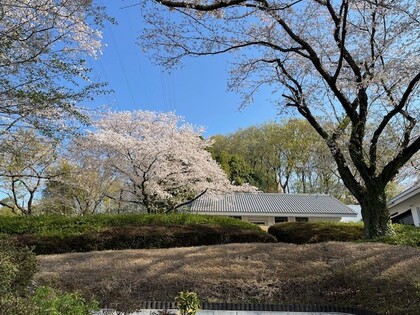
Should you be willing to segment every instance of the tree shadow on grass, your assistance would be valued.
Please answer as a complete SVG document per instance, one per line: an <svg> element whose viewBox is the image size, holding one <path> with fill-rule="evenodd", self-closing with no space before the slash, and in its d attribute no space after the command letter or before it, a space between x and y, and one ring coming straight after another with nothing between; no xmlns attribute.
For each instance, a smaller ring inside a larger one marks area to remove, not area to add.
<svg viewBox="0 0 420 315"><path fill-rule="evenodd" d="M359 307L388 314L415 314L420 303L419 289L415 286L420 283L420 250L416 248L366 243L346 243L331 242L311 245L277 244L230 244L226 245L148 250L126 250L39 257L41 264L41 269L37 279L54 278L58 285L66 289L76 289L89 296L93 296L100 300L102 305L124 310L134 310L139 301L148 300L172 300L179 291L188 290L197 292L202 299L211 302L218 301L244 303L257 302L272 303L327 304Z"/></svg>

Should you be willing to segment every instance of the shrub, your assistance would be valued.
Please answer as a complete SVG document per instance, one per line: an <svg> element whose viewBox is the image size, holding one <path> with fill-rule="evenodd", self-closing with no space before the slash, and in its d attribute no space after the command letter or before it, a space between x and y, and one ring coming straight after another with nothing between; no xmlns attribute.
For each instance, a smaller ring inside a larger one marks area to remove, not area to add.
<svg viewBox="0 0 420 315"><path fill-rule="evenodd" d="M92 215L80 217L50 216L18 217L3 218L0 222L0 232L8 235L16 245L25 245L31 247L36 254L46 254L103 250L179 247L188 246L211 245L230 243L259 242L274 242L275 238L264 232L257 225L226 217L180 213L151 215L145 214L110 215Z"/></svg>
<svg viewBox="0 0 420 315"><path fill-rule="evenodd" d="M257 231L261 229L253 224L232 218L218 216L214 216L180 213L175 213L171 214L134 214L112 215L107 214L97 215L91 215L75 217L61 216L56 215L19 217L3 217L0 221L0 233L11 235L14 234L33 234L45 236L64 236L89 232L95 232L107 227L114 227L128 225L157 225L180 224L184 225L199 224L212 224L234 226Z"/></svg>
<svg viewBox="0 0 420 315"><path fill-rule="evenodd" d="M393 245L404 245L418 247L420 246L420 228L415 226L400 224L393 224L393 228L396 234L394 235L378 238L372 241L382 242Z"/></svg>
<svg viewBox="0 0 420 315"><path fill-rule="evenodd" d="M276 242L274 237L262 231L245 229L238 226L219 225L211 224L192 224L188 225L172 224L165 225L127 225L104 228L99 231L56 237L58 236L39 236L34 234L16 235L12 237L16 244L25 244L34 248L35 254L48 254L72 252L84 252L98 250L110 250L131 249L154 248L164 248L221 244L232 243L271 242Z"/></svg>
<svg viewBox="0 0 420 315"><path fill-rule="evenodd" d="M23 294L26 289L30 284L32 277L36 271L36 259L35 254L30 251L27 247L14 247L9 240L0 238L0 295L11 293Z"/></svg>
<svg viewBox="0 0 420 315"><path fill-rule="evenodd" d="M268 233L276 237L279 242L292 243L298 244L315 243L329 241L355 241L363 238L364 233L362 224L350 223L311 222L289 222L287 223L279 223L272 226L268 229Z"/></svg>
<svg viewBox="0 0 420 315"><path fill-rule="evenodd" d="M200 309L200 301L198 297L197 293L193 292L185 291L187 292L180 291L182 292L179 292L175 299L179 312L180 315L195 315Z"/></svg>
<svg viewBox="0 0 420 315"><path fill-rule="evenodd" d="M97 309L97 302L88 302L76 293L63 293L55 291L51 288L45 287L36 288L32 293L32 278L36 270L37 265L35 254L26 247L16 247L8 240L0 238L0 314L23 315L87 315L92 313L92 310Z"/></svg>
<svg viewBox="0 0 420 315"><path fill-rule="evenodd" d="M48 287L39 287L32 293L25 296L20 296L10 293L0 296L0 314L5 315L57 315L90 315L93 311L98 309L98 304L96 301L88 302L77 293L63 293Z"/></svg>
<svg viewBox="0 0 420 315"><path fill-rule="evenodd" d="M41 315L88 315L92 314L92 311L99 309L97 301L88 302L77 293L64 293L56 291L48 287L39 287L31 298L31 302L36 306L36 314Z"/></svg>

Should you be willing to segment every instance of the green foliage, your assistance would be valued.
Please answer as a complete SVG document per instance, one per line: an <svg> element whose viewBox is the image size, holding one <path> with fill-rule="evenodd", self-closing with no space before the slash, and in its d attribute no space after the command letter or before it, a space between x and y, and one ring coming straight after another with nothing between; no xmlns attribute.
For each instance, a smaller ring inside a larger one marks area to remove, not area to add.
<svg viewBox="0 0 420 315"><path fill-rule="evenodd" d="M198 297L197 293L193 292L186 291L186 292L181 291L177 296L175 299L179 312L180 315L195 315L200 309L200 301Z"/></svg>
<svg viewBox="0 0 420 315"><path fill-rule="evenodd" d="M156 225L179 224L183 225L200 224L209 224L233 226L259 231L261 229L253 224L227 217L180 213L172 213L170 214L132 214L116 215L108 214L79 216L71 217L55 215L49 215L25 217L20 216L8 217L3 217L0 221L0 233L11 234L35 234L41 236L58 236L75 235L88 232L94 232L98 231L102 228L129 225Z"/></svg>
<svg viewBox="0 0 420 315"><path fill-rule="evenodd" d="M36 314L43 315L88 315L92 314L92 310L96 310L99 308L97 301L89 302L77 293L63 293L55 291L48 287L38 287L31 299L31 301L36 307Z"/></svg>
<svg viewBox="0 0 420 315"><path fill-rule="evenodd" d="M364 233L362 224L356 223L343 223L321 222L289 222L287 223L279 223L272 226L268 229L269 233L276 237L279 242L300 244L315 243L329 241L357 241L363 239Z"/></svg>
<svg viewBox="0 0 420 315"><path fill-rule="evenodd" d="M27 247L14 247L9 240L0 238L0 295L11 293L23 294L29 285L33 275L36 271L36 257Z"/></svg>
<svg viewBox="0 0 420 315"><path fill-rule="evenodd" d="M0 222L0 233L7 233L15 243L33 247L36 254L43 254L62 253L75 251L82 252L97 250L104 250L136 248L162 248L252 242L275 242L274 238L255 225L231 218L223 217L173 213L168 215L162 214L153 215L149 214L123 215L95 215L79 217L50 216L28 217L8 217Z"/></svg>
<svg viewBox="0 0 420 315"><path fill-rule="evenodd" d="M404 245L418 247L420 246L420 228L415 226L400 224L393 224L392 226L395 232L395 235L386 236L372 240L376 242L381 242L394 245Z"/></svg>
<svg viewBox="0 0 420 315"><path fill-rule="evenodd" d="M420 228L415 226L399 224L392 224L395 234L393 235L367 240L363 236L363 223L344 223L322 222L289 222L287 223L279 223L270 227L268 230L269 233L276 237L279 242L293 243L298 244L315 243L327 241L358 241L379 242L394 245L403 245L416 247L420 247Z"/></svg>
<svg viewBox="0 0 420 315"><path fill-rule="evenodd" d="M63 293L57 292L48 287L39 287L32 293L32 278L36 271L37 265L35 254L26 247L16 247L9 241L5 239L0 239L0 314L21 315L90 315L92 310L97 309L97 302L88 302L77 293Z"/></svg>
<svg viewBox="0 0 420 315"><path fill-rule="evenodd" d="M212 137L214 143L210 150L212 156L220 165L230 180L237 183L248 182L265 192L276 192L281 189L286 192L305 193L328 193L341 200L350 199L350 194L335 173L336 166L326 146L318 135L305 120L297 119L290 119L279 123L269 122L259 126L252 126L245 129L241 129L231 134L225 136L219 135Z"/></svg>
<svg viewBox="0 0 420 315"><path fill-rule="evenodd" d="M236 226L221 225L199 224L183 225L179 224L155 225L127 225L104 228L96 232L88 232L74 235L54 236L20 235L16 235L12 237L16 243L33 247L36 254L49 254L73 252L82 252L104 250L139 249L144 248L164 248L209 245L232 243L275 242L275 238L265 232L240 228Z"/></svg>
<svg viewBox="0 0 420 315"><path fill-rule="evenodd" d="M48 287L43 286L36 289L33 294L31 293L25 296L21 296L10 293L0 296L0 314L9 315L90 315L93 311L98 309L98 303L95 301L89 302L87 301L77 293L63 293Z"/></svg>
<svg viewBox="0 0 420 315"><path fill-rule="evenodd" d="M253 171L251 167L242 155L238 154L232 154L226 151L225 149L219 150L216 148L210 148L213 159L215 159L226 174L230 182L236 185L240 185L252 182L252 173ZM216 138L221 139L222 135Z"/></svg>

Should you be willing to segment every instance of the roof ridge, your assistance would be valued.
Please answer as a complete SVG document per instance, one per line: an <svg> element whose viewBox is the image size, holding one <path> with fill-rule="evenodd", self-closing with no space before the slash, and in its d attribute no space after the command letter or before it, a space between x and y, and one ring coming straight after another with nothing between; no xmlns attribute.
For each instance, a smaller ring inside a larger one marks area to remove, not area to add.
<svg viewBox="0 0 420 315"><path fill-rule="evenodd" d="M270 193L260 192L235 192L231 193L224 193L219 195L284 195L284 196L289 195L293 195L312 196L328 196L333 197L332 195L324 193L276 193L268 192Z"/></svg>

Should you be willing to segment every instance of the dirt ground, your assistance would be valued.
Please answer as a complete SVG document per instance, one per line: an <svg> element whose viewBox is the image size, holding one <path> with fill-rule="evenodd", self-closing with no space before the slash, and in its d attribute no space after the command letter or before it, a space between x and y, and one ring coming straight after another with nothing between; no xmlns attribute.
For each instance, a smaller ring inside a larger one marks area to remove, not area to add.
<svg viewBox="0 0 420 315"><path fill-rule="evenodd" d="M35 279L39 283L47 283L65 290L77 290L87 297L98 299L103 307L110 307L122 310L134 310L138 301L147 300L172 301L178 292L187 290L197 292L201 299L211 302L218 301L252 303L260 302L335 305L351 306L393 315L420 315L420 249L411 247L395 246L376 243L348 243L330 242L310 245L277 244L242 244L164 249L107 251L38 256L40 267Z"/></svg>

